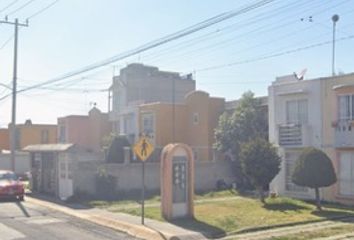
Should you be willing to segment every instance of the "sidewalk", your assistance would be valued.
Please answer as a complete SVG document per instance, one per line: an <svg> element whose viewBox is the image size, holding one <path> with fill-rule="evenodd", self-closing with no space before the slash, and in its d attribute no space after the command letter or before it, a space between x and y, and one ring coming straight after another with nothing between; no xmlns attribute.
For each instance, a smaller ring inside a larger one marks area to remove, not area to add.
<svg viewBox="0 0 354 240"><path fill-rule="evenodd" d="M130 235L141 239L164 240L182 240L186 239L191 240L207 239L204 235L198 232L193 232L166 222L162 222L145 218L145 225L141 225L141 217L134 216L122 213L112 213L105 210L94 208L86 208L77 204L67 204L62 202L56 201L51 198L45 199L41 199L29 196L26 196L26 201L57 211L92 222L96 224L108 227L121 232L124 232Z"/></svg>
<svg viewBox="0 0 354 240"><path fill-rule="evenodd" d="M26 200L30 203L36 204L57 211L92 222L99 225L105 226L141 239L166 240L182 240L186 239L190 240L209 239L201 233L190 230L168 223L145 218L145 225L141 225L141 217L134 216L123 213L113 213L106 210L95 208L89 208L79 204L71 204L40 195L33 197L27 196ZM243 233L234 233L224 237L221 239L234 240L257 240L270 239L274 237L281 237L302 232L309 232L334 227L342 226L354 223L354 217L345 217L340 219L326 220L309 223L305 223L292 226L281 226L273 228L261 230L256 230ZM321 238L321 240L332 240L347 239L353 237L351 233L350 235L343 234L326 238ZM208 200L198 200L203 202ZM218 201L223 200L221 197Z"/></svg>

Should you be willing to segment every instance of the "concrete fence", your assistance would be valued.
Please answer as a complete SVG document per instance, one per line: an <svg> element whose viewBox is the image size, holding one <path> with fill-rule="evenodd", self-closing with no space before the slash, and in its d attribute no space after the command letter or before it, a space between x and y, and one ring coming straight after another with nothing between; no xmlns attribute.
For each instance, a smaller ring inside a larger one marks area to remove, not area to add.
<svg viewBox="0 0 354 240"><path fill-rule="evenodd" d="M15 172L18 174L22 174L30 171L30 161L29 154L25 152L16 152L15 159ZM11 167L11 157L10 153L0 153L0 170L12 170Z"/></svg>
<svg viewBox="0 0 354 240"><path fill-rule="evenodd" d="M119 194L123 194L135 192L139 194L142 184L142 163L115 164L111 163L104 163L97 161L93 162L79 162L76 166L74 177L74 188L76 192L82 192L94 195L97 193L96 178L98 171L112 177L115 182L113 191ZM231 162L227 161L205 162L201 162L197 161L195 164L195 190L198 192L202 192L216 189L217 180L223 179L227 183L231 184L234 180L234 175ZM159 193L160 189L160 163L155 162L147 162L145 165L145 181L146 191L152 193Z"/></svg>

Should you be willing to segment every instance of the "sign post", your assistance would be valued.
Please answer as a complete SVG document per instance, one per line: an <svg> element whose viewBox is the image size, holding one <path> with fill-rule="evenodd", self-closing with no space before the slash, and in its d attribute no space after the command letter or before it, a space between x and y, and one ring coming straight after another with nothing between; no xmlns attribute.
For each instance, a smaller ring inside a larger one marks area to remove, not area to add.
<svg viewBox="0 0 354 240"><path fill-rule="evenodd" d="M143 226L144 224L144 211L145 191L145 162L148 158L153 152L154 151L154 147L145 136L143 136L137 141L133 147L134 152L139 158L142 162L142 200L141 207L142 205L141 212L141 222Z"/></svg>

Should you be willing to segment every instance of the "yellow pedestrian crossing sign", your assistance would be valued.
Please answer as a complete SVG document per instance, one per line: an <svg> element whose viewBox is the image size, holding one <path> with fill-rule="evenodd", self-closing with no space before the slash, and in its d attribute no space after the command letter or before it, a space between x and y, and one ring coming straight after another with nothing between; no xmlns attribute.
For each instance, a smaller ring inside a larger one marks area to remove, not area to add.
<svg viewBox="0 0 354 240"><path fill-rule="evenodd" d="M153 152L154 150L154 146L149 142L148 138L144 137L141 137L135 144L133 147L134 153L139 157L141 161L145 161Z"/></svg>

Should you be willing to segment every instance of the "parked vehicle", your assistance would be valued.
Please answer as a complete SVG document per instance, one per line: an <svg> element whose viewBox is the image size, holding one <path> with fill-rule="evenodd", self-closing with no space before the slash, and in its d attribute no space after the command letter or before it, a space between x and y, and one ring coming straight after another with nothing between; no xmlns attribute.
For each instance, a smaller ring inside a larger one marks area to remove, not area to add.
<svg viewBox="0 0 354 240"><path fill-rule="evenodd" d="M6 170L0 170L0 199L13 199L23 201L24 199L24 185L17 176L14 172Z"/></svg>

